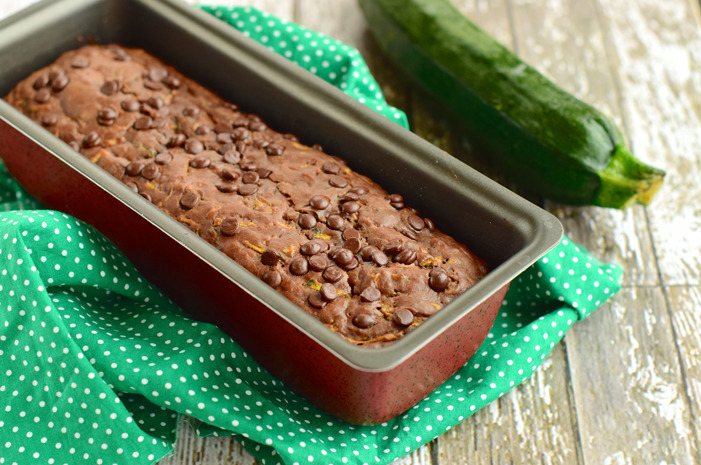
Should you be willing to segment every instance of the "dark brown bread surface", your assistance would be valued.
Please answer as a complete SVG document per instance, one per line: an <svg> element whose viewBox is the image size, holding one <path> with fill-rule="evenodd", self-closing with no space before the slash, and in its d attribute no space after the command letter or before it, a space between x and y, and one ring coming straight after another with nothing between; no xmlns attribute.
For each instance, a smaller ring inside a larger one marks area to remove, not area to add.
<svg viewBox="0 0 701 465"><path fill-rule="evenodd" d="M375 348L398 339L478 281L488 272L484 263L460 243L435 229L433 223L405 205L400 194L390 195L367 177L351 171L341 159L300 143L295 136L270 130L261 119L227 102L140 49L128 49L115 45L91 45L64 54L53 64L32 74L13 89L6 100L77 150L262 279L301 308L353 343Z"/></svg>

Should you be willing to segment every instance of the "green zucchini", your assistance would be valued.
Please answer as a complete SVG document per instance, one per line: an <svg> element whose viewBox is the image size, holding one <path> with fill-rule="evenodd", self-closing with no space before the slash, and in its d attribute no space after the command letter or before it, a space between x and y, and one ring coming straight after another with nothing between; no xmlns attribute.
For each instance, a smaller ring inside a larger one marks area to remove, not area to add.
<svg viewBox="0 0 701 465"><path fill-rule="evenodd" d="M447 0L358 0L379 47L412 79L457 116L475 152L494 160L520 186L543 197L566 204L623 208L636 203L648 204L662 183L665 172L639 161L626 146L621 133L614 123L601 112L563 90L475 25Z"/></svg>

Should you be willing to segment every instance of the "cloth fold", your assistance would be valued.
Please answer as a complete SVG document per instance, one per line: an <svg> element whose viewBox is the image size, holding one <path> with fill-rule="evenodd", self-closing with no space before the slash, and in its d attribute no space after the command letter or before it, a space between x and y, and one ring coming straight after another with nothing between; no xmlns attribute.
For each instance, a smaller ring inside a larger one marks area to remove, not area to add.
<svg viewBox="0 0 701 465"><path fill-rule="evenodd" d="M263 464L326 463L389 463L439 436L514 387L528 379L574 322L589 315L620 288L621 267L601 263L587 251L567 239L513 281L490 335L475 356L448 381L403 415L382 425L359 427L334 419L295 394L259 366L235 342L212 325L193 320L142 277L126 258L95 229L63 213L45 210L14 181L0 163L0 395L4 401L0 408L0 463L61 463L152 464L173 450L178 415L188 415L201 436L233 435ZM251 8L205 8L206 10L317 74L402 125L406 125L405 115L387 104L357 51L332 39Z"/></svg>

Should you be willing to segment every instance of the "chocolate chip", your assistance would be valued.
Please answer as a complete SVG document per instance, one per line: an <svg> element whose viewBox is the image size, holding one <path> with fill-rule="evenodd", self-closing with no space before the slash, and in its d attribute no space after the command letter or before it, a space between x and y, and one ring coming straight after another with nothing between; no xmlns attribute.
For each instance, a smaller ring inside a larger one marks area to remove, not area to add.
<svg viewBox="0 0 701 465"><path fill-rule="evenodd" d="M376 249L371 253L371 257L373 261L376 265L381 266L386 266L389 261L389 259L385 253L378 249Z"/></svg>
<svg viewBox="0 0 701 465"><path fill-rule="evenodd" d="M413 228L417 231L420 231L424 229L426 225L423 219L417 215L410 215L407 219L407 223Z"/></svg>
<svg viewBox="0 0 701 465"><path fill-rule="evenodd" d="M320 293L313 293L308 296L307 301L313 308L321 309L325 307L326 306L328 302L324 300Z"/></svg>
<svg viewBox="0 0 701 465"><path fill-rule="evenodd" d="M374 317L367 313L359 313L353 317L352 322L355 326L362 329L366 329L371 327L375 325L376 321Z"/></svg>
<svg viewBox="0 0 701 465"><path fill-rule="evenodd" d="M414 320L414 315L410 309L406 308L400 308L395 310L393 314L393 320L397 325L406 327L412 324Z"/></svg>
<svg viewBox="0 0 701 465"><path fill-rule="evenodd" d="M285 149L283 145L275 143L270 143L266 148L265 150L267 155L272 156L281 156L284 152Z"/></svg>
<svg viewBox="0 0 701 465"><path fill-rule="evenodd" d="M152 121L153 121L151 117L147 116L142 116L138 118L137 118L133 125L134 129L139 130L146 130L151 129Z"/></svg>
<svg viewBox="0 0 701 465"><path fill-rule="evenodd" d="M138 193L138 185L135 183L130 181L126 181L124 184L132 190L137 193Z"/></svg>
<svg viewBox="0 0 701 465"><path fill-rule="evenodd" d="M164 67L158 66L151 66L148 71L147 77L155 82L159 82L166 78L168 71Z"/></svg>
<svg viewBox="0 0 701 465"><path fill-rule="evenodd" d="M404 228L399 231L406 237L415 241L419 238L415 231L411 230L413 229Z"/></svg>
<svg viewBox="0 0 701 465"><path fill-rule="evenodd" d="M265 283L274 288L279 287L282 282L282 277L281 273L276 270L268 270L263 274L262 279Z"/></svg>
<svg viewBox="0 0 701 465"><path fill-rule="evenodd" d="M346 178L342 176L337 175L333 175L329 180L329 184L334 187L341 188L345 188L348 184L348 182Z"/></svg>
<svg viewBox="0 0 701 465"><path fill-rule="evenodd" d="M329 283L323 283L320 289L320 294L322 298L326 301L331 301L335 300L338 296L337 290L333 284Z"/></svg>
<svg viewBox="0 0 701 465"><path fill-rule="evenodd" d="M179 147L184 145L187 139L185 135L181 133L177 133L179 134L174 134L169 140L166 145L169 147Z"/></svg>
<svg viewBox="0 0 701 465"><path fill-rule="evenodd" d="M309 200L309 205L313 208L317 210L323 210L327 208L330 204L330 200L327 196L321 195L315 195Z"/></svg>
<svg viewBox="0 0 701 465"><path fill-rule="evenodd" d="M83 138L82 145L85 148L91 148L100 145L102 141L101 137L95 131L91 131Z"/></svg>
<svg viewBox="0 0 701 465"><path fill-rule="evenodd" d="M51 82L51 87L54 92L59 92L63 90L68 84L69 82L69 78L64 74L59 74L59 75L52 79Z"/></svg>
<svg viewBox="0 0 701 465"><path fill-rule="evenodd" d="M357 258L358 257L353 257L351 261L347 264L343 265L342 268L347 271L353 270L359 266L360 262Z"/></svg>
<svg viewBox="0 0 701 465"><path fill-rule="evenodd" d="M143 80L143 83L144 87L150 90L161 90L163 87L161 83L153 81L153 80L147 78Z"/></svg>
<svg viewBox="0 0 701 465"><path fill-rule="evenodd" d="M298 222L299 226L303 229L310 229L316 226L317 220L315 216L309 213L301 213L298 218Z"/></svg>
<svg viewBox="0 0 701 465"><path fill-rule="evenodd" d="M36 90L43 88L48 86L50 81L48 75L40 75L34 82L32 87Z"/></svg>
<svg viewBox="0 0 701 465"><path fill-rule="evenodd" d="M340 230L343 226L345 223L344 218L337 214L332 214L327 217L326 223L327 227L333 230Z"/></svg>
<svg viewBox="0 0 701 465"><path fill-rule="evenodd" d="M361 292L360 297L361 301L368 302L373 302L378 301L381 297L381 292L376 288L372 287L368 287Z"/></svg>
<svg viewBox="0 0 701 465"><path fill-rule="evenodd" d="M262 132L266 130L268 126L261 121L251 121L253 122L249 123L248 127L251 131L258 132Z"/></svg>
<svg viewBox="0 0 701 465"><path fill-rule="evenodd" d="M204 150L204 146L201 141L191 138L186 140L184 144L185 151L191 154L198 154Z"/></svg>
<svg viewBox="0 0 701 465"><path fill-rule="evenodd" d="M350 214L352 214L358 212L360 208L360 204L358 202L354 201L349 201L342 204L340 210L345 213Z"/></svg>
<svg viewBox="0 0 701 465"><path fill-rule="evenodd" d="M314 240L307 242L300 247L300 254L307 256L312 256L317 254L321 252L322 247L319 240Z"/></svg>
<svg viewBox="0 0 701 465"><path fill-rule="evenodd" d="M221 192L227 194L234 193L238 191L238 187L235 184L231 183L222 183L216 185L217 189Z"/></svg>
<svg viewBox="0 0 701 465"><path fill-rule="evenodd" d="M239 127L247 127L249 122L247 118L243 117L236 117L232 122L232 127L236 128Z"/></svg>
<svg viewBox="0 0 701 465"><path fill-rule="evenodd" d="M349 191L338 199L339 203L344 203L350 201L357 201L359 198L358 194Z"/></svg>
<svg viewBox="0 0 701 465"><path fill-rule="evenodd" d="M404 200L403 196L399 194L390 194L387 198L391 203L393 202L397 203L398 202L403 202Z"/></svg>
<svg viewBox="0 0 701 465"><path fill-rule="evenodd" d="M313 149L321 152L322 150L323 152L323 148L320 144L316 143L312 145L312 147Z"/></svg>
<svg viewBox="0 0 701 465"><path fill-rule="evenodd" d="M248 139L250 134L248 130L247 129L242 127L237 127L239 128L235 128L231 134L232 139L239 141Z"/></svg>
<svg viewBox="0 0 701 465"><path fill-rule="evenodd" d="M190 166L196 169L203 169L209 167L211 163L211 161L207 156L201 155L190 160L189 165Z"/></svg>
<svg viewBox="0 0 701 465"><path fill-rule="evenodd" d="M133 177L138 176L143 168L143 162L137 160L130 163L126 166L125 170L125 174Z"/></svg>
<svg viewBox="0 0 701 465"><path fill-rule="evenodd" d="M376 247L371 245L365 245L367 246L363 246L360 250L359 253L362 259L366 261L372 260L372 253L377 250L378 251L380 250Z"/></svg>
<svg viewBox="0 0 701 465"><path fill-rule="evenodd" d="M255 194L258 190L258 186L255 184L244 184L239 187L237 191L239 195L245 196L249 196Z"/></svg>
<svg viewBox="0 0 701 465"><path fill-rule="evenodd" d="M227 131L230 131L227 125L225 129L221 127L221 123L217 123L214 129L217 133L216 140L218 143L230 145L232 149L234 147L229 143L232 142L231 134ZM220 154L224 154L221 151Z"/></svg>
<svg viewBox="0 0 701 465"><path fill-rule="evenodd" d="M206 125L201 125L196 128L195 133L198 135L205 135L209 134L212 130L211 127L210 127Z"/></svg>
<svg viewBox="0 0 701 465"><path fill-rule="evenodd" d="M248 160L250 161L246 161L239 163L240 168L244 171L256 171L258 168L258 163L252 160Z"/></svg>
<svg viewBox="0 0 701 465"><path fill-rule="evenodd" d="M345 248L342 248L332 255L332 260L338 265L342 267L348 265L353 261L354 255L351 251Z"/></svg>
<svg viewBox="0 0 701 465"><path fill-rule="evenodd" d="M415 262L417 257L417 251L407 248L396 254L393 261L404 264L409 265Z"/></svg>
<svg viewBox="0 0 701 465"><path fill-rule="evenodd" d="M351 188L349 192L353 193L359 196L361 196L365 195L368 191L368 189L363 186L357 186L355 187Z"/></svg>
<svg viewBox="0 0 701 465"><path fill-rule="evenodd" d="M189 106L184 109L183 109L182 113L184 116L191 117L195 117L199 115L200 111L199 107L193 106Z"/></svg>
<svg viewBox="0 0 701 465"><path fill-rule="evenodd" d="M219 229L222 235L227 237L234 236L238 232L240 227L239 222L237 218L230 217L225 219L221 222Z"/></svg>
<svg viewBox="0 0 701 465"><path fill-rule="evenodd" d="M166 165L170 164L173 160L173 155L169 152L165 151L167 152L162 152L156 155L155 160L154 158L155 163L159 164L160 165Z"/></svg>
<svg viewBox="0 0 701 465"><path fill-rule="evenodd" d="M167 76L163 81L166 86L171 89L176 89L180 87L181 86L181 82L177 77L173 76Z"/></svg>
<svg viewBox="0 0 701 465"><path fill-rule="evenodd" d="M241 154L236 150L232 148L224 153L223 156L223 161L230 164L238 164L241 160Z"/></svg>
<svg viewBox="0 0 701 465"><path fill-rule="evenodd" d="M427 229L431 232L432 232L435 230L435 226L434 222L430 219L428 218L424 218L424 222L426 226Z"/></svg>
<svg viewBox="0 0 701 465"><path fill-rule="evenodd" d="M403 209L405 206L403 202L394 202L389 204L395 209L399 210Z"/></svg>
<svg viewBox="0 0 701 465"><path fill-rule="evenodd" d="M100 90L103 94L110 96L114 95L121 90L121 83L117 80L110 80L103 83Z"/></svg>
<svg viewBox="0 0 701 465"><path fill-rule="evenodd" d="M135 112L139 110L141 105L140 104L137 100L129 98L123 101L122 101L120 105L123 110L127 112Z"/></svg>
<svg viewBox="0 0 701 465"><path fill-rule="evenodd" d="M51 97L51 91L47 88L43 87L45 88L40 88L36 93L34 99L37 103L44 103L48 102Z"/></svg>
<svg viewBox="0 0 701 465"><path fill-rule="evenodd" d="M361 242L359 239L355 238L351 238L347 240L346 240L344 244L344 247L354 253L358 253L360 251L361 247Z"/></svg>
<svg viewBox="0 0 701 465"><path fill-rule="evenodd" d="M197 206L200 200L200 197L198 193L193 191L187 191L180 199L180 204L183 209L189 210Z"/></svg>
<svg viewBox="0 0 701 465"><path fill-rule="evenodd" d="M297 276L301 276L307 273L309 269L309 264L306 257L301 256L297 256L291 261L289 265L289 269L290 273Z"/></svg>
<svg viewBox="0 0 701 465"><path fill-rule="evenodd" d="M223 168L221 171L221 178L227 181L233 181L239 178L240 174L236 171L231 170L227 168Z"/></svg>
<svg viewBox="0 0 701 465"><path fill-rule="evenodd" d="M361 235L359 231L352 227L349 227L344 229L342 233L342 237L346 240L353 239L351 238L360 239Z"/></svg>
<svg viewBox="0 0 701 465"><path fill-rule="evenodd" d="M274 266L280 261L281 257L277 251L271 249L267 249L262 253L261 258L261 264L268 266Z"/></svg>
<svg viewBox="0 0 701 465"><path fill-rule="evenodd" d="M255 171L247 171L243 173L242 178L242 182L246 184L256 184L259 182L260 178L257 172Z"/></svg>
<svg viewBox="0 0 701 465"><path fill-rule="evenodd" d="M400 252L404 249L404 243L398 240L392 240L384 245L382 249L385 253L390 254L396 254Z"/></svg>
<svg viewBox="0 0 701 465"><path fill-rule="evenodd" d="M86 68L90 65L90 63L88 59L83 57L78 57L73 60L71 64L72 67L77 69L81 69Z"/></svg>
<svg viewBox="0 0 701 465"><path fill-rule="evenodd" d="M340 168L338 164L331 162L325 162L322 166L321 170L325 173L335 175L339 173L340 172Z"/></svg>
<svg viewBox="0 0 701 465"><path fill-rule="evenodd" d="M433 268L429 275L429 285L433 290L437 292L441 292L445 291L448 287L450 283L450 278L445 271L441 268Z"/></svg>
<svg viewBox="0 0 701 465"><path fill-rule="evenodd" d="M141 169L141 174L145 179L149 180L153 180L157 178L159 174L159 170L158 166L154 163L150 163L143 167L142 171Z"/></svg>
<svg viewBox="0 0 701 465"><path fill-rule="evenodd" d="M160 97L156 96L152 97L151 97L146 100L146 104L153 108L157 110L161 109L165 104L164 100Z"/></svg>
<svg viewBox="0 0 701 465"><path fill-rule="evenodd" d="M284 138L293 142L299 143L300 142L299 138L295 135L290 133L287 133L283 134L283 136Z"/></svg>
<svg viewBox="0 0 701 465"><path fill-rule="evenodd" d="M59 118L57 114L53 113L51 113L42 116L42 125L48 127L48 126L52 126L58 123Z"/></svg>
<svg viewBox="0 0 701 465"><path fill-rule="evenodd" d="M272 172L270 169L264 168L258 168L256 171L261 179L265 179L269 177Z"/></svg>
<svg viewBox="0 0 701 465"><path fill-rule="evenodd" d="M118 115L118 113L113 108L109 107L104 107L98 111L97 118L99 124L101 125L108 126L114 123Z"/></svg>
<svg viewBox="0 0 701 465"><path fill-rule="evenodd" d="M339 281L343 278L344 274L342 269L335 265L331 265L324 270L322 274L323 279L331 283L335 283Z"/></svg>
<svg viewBox="0 0 701 465"><path fill-rule="evenodd" d="M309 257L309 265L312 270L317 272L324 271L329 265L329 261L324 255L318 254Z"/></svg>
<svg viewBox="0 0 701 465"><path fill-rule="evenodd" d="M145 199L149 202L152 202L152 198L150 194L146 192L140 192L139 194Z"/></svg>

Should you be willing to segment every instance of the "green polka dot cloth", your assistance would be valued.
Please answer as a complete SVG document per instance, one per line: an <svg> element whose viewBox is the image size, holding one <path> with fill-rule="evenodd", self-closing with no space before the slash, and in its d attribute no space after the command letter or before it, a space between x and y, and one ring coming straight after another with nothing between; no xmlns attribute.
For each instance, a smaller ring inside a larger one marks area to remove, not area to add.
<svg viewBox="0 0 701 465"><path fill-rule="evenodd" d="M514 281L487 340L475 356L447 382L400 417L381 425L360 427L341 422L321 412L259 367L234 341L213 326L191 319L144 279L109 241L88 225L59 212L44 210L16 184L0 163L0 429L0 464L152 464L172 452L179 415L187 415L202 436L233 435L263 464L387 464L439 436L531 376L572 324L588 315L620 289L620 267L599 262L585 250L566 239ZM213 13L401 124L406 125L405 115L387 105L357 51L331 39L255 10L243 8L206 8Z"/></svg>

